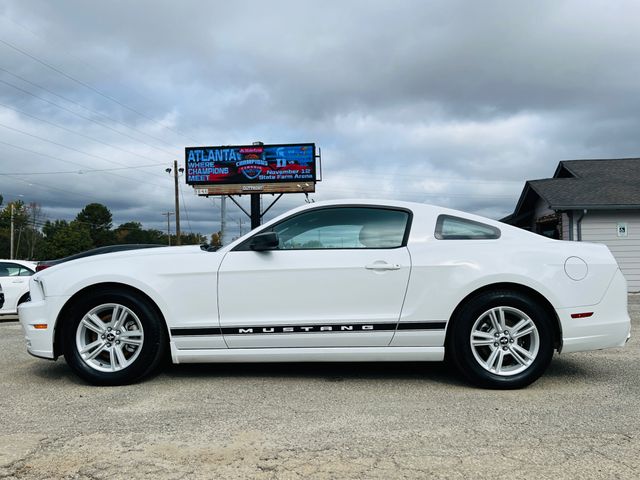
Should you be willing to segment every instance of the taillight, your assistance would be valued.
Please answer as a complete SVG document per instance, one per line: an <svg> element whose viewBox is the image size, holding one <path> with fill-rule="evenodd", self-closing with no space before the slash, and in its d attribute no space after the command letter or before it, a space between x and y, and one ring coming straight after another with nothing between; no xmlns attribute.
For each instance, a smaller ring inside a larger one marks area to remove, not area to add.
<svg viewBox="0 0 640 480"><path fill-rule="evenodd" d="M36 268L36 272L42 271L43 270L47 268L49 268L50 265L37 265Z"/></svg>

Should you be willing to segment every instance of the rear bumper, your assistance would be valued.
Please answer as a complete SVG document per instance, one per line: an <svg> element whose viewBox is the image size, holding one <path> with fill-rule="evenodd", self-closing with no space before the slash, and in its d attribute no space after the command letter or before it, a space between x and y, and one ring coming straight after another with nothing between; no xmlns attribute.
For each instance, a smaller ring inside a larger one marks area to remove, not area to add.
<svg viewBox="0 0 640 480"><path fill-rule="evenodd" d="M49 320L48 310L49 306L46 301L30 301L20 305L18 309L19 318L25 338L27 349L30 354L37 357L49 359L55 359L54 350L54 336L55 320ZM35 328L36 324L41 326L46 324L47 328Z"/></svg>
<svg viewBox="0 0 640 480"><path fill-rule="evenodd" d="M630 337L630 319L627 308L627 284L620 270L618 269L601 301L595 305L557 310L560 321L562 333L562 344L560 352L565 353L593 350L623 346ZM580 318L572 318L570 314L592 312L594 313L590 317Z"/></svg>

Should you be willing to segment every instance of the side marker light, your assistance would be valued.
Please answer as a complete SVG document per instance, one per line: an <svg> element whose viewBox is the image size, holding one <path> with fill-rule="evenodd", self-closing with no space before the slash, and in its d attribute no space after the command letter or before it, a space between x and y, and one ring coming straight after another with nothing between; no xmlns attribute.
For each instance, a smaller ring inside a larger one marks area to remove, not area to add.
<svg viewBox="0 0 640 480"><path fill-rule="evenodd" d="M577 313L571 314L571 318L577 319L581 318L585 318L590 317L592 316L594 312L586 312L582 313Z"/></svg>

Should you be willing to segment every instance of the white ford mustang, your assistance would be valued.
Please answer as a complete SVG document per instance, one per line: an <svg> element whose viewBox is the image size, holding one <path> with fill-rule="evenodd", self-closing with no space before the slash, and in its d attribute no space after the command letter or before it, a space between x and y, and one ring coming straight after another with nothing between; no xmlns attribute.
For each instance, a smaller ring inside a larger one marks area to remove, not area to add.
<svg viewBox="0 0 640 480"><path fill-rule="evenodd" d="M151 372L169 352L174 362L441 361L447 357L470 381L485 387L516 388L530 384L546 370L555 349L563 353L623 346L630 335L626 282L610 252L604 245L555 241L488 219L453 210L419 204L389 201L314 202L278 217L218 251L212 253L197 246L163 248L107 254L64 263L35 274L30 281L31 301L21 304L19 314L30 354L51 360L63 354L70 367L87 382L111 385L135 382Z"/></svg>

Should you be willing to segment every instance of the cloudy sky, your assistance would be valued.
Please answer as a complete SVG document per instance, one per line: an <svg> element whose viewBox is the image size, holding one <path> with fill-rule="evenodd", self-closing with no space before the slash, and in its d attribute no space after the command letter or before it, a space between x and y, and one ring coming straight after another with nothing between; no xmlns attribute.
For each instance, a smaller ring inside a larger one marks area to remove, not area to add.
<svg viewBox="0 0 640 480"><path fill-rule="evenodd" d="M118 1L98 2L74 1L0 0L0 193L8 200L40 203L48 218L71 218L88 202L102 202L112 210L115 224L131 220L141 221L146 227L163 228L162 212L173 210L173 180L164 170L176 159L184 162L184 146L200 145L315 142L322 150L324 179L312 196L315 200L361 197L402 199L448 206L498 218L511 212L526 179L549 177L560 159L640 157L640 3L633 1L345 1ZM219 228L219 201L198 197L183 183L183 229L209 234ZM288 195L271 212L276 213L305 202L303 195ZM248 220L231 204L228 222L237 231L241 217L245 231Z"/></svg>

